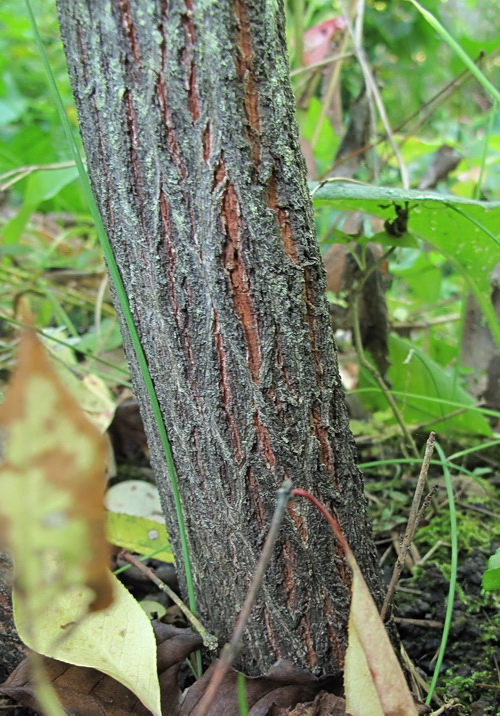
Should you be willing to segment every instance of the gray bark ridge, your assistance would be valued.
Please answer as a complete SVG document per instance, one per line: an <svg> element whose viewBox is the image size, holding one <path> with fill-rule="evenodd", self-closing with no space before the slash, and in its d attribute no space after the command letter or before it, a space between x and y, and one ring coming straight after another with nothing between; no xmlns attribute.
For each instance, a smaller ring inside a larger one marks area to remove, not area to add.
<svg viewBox="0 0 500 716"><path fill-rule="evenodd" d="M93 190L118 263L156 388L173 451L185 515L200 616L223 643L228 638L247 589L274 507L276 490L285 478L315 494L336 514L377 601L380 594L380 578L340 382L325 295L324 271L319 253L294 114L294 102L289 83L282 3L271 0L59 0L60 22ZM284 656L316 673L338 672L343 665L349 604L350 573L329 528L308 504L292 503L260 596L247 630L241 663L248 673L260 673ZM126 334L124 341L144 421L173 547L180 554L173 499L157 431ZM178 563L181 585L185 578L182 563Z"/></svg>

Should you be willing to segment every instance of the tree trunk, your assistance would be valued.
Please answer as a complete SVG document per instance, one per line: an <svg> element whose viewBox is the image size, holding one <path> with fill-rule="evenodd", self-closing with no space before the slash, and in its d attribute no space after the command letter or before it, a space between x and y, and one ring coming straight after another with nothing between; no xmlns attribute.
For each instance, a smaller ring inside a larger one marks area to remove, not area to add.
<svg viewBox="0 0 500 716"><path fill-rule="evenodd" d="M377 601L380 596L379 573L340 382L325 295L324 271L315 238L313 216L298 139L287 65L282 0L59 0L60 22L93 190L119 266L159 400L176 464L193 568L198 609L201 619L224 643L242 604L275 506L276 490L285 478L317 495L336 514ZM241 663L248 673L262 672L278 658L286 657L318 674L342 669L348 616L350 575L342 554L323 519L305 503L291 503L262 591L247 629ZM180 554L174 503L157 429L126 332L124 342L144 421L173 548ZM180 583L185 586L184 565L178 560Z"/></svg>

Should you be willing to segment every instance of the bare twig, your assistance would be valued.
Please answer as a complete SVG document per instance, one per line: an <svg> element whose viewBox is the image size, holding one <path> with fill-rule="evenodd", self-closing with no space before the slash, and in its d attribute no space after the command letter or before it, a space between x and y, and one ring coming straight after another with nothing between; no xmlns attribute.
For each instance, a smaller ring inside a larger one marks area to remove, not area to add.
<svg viewBox="0 0 500 716"><path fill-rule="evenodd" d="M450 83L440 90L432 97L393 129L393 135L401 130L413 119L417 116L421 115L411 128L407 130L404 137L399 143L400 148L412 134L417 129L435 112L437 108L468 81L473 77L472 73L466 69L454 78ZM387 139L386 133L382 133L376 140L345 155L336 160L333 165L320 176L320 180L326 177L340 166L359 154L363 154L376 147ZM485 57L483 52L476 60L479 67ZM498 50L488 55L489 59L496 57Z"/></svg>
<svg viewBox="0 0 500 716"><path fill-rule="evenodd" d="M400 553L396 562L381 612L381 617L384 622L392 603L396 585L402 571L407 553L422 515L421 504L423 492L427 477L429 467L434 448L436 436L434 432L431 432L428 439L424 456L411 507L404 536L402 541Z"/></svg>
<svg viewBox="0 0 500 716"><path fill-rule="evenodd" d="M247 593L243 606L239 615L229 644L224 647L220 659L217 663L207 689L196 710L197 716L204 716L208 713L226 673L236 658L241 648L242 637L266 571L272 556L272 551L278 535L279 529L285 513L286 507L291 496L292 486L291 481L287 480L282 485L278 491L276 508L274 512L269 531L254 574L251 585Z"/></svg>
<svg viewBox="0 0 500 716"><path fill-rule="evenodd" d="M443 629L443 622L434 620L424 619L410 618L394 617L394 622L398 624L409 624L426 628Z"/></svg>

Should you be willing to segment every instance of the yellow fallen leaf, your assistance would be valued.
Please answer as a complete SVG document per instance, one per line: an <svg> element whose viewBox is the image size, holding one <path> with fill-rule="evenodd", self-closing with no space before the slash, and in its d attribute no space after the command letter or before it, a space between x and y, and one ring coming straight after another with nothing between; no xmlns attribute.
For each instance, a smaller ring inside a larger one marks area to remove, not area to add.
<svg viewBox="0 0 500 716"><path fill-rule="evenodd" d="M90 590L74 588L56 596L43 617L36 626L36 642L32 641L33 628L29 621L30 616L25 609L23 597L14 592L14 610L16 625L21 639L29 646L44 655L75 665L95 668L117 680L132 691L155 716L161 716L160 695L156 659L156 642L149 617L137 602L116 578L112 577L114 602L104 610L88 614ZM70 628L76 622L76 628Z"/></svg>
<svg viewBox="0 0 500 716"><path fill-rule="evenodd" d="M99 609L108 606L112 598L108 567L108 549L105 536L104 487L105 442L99 432L84 415L70 393L62 386L34 332L26 332L20 342L18 365L7 391L7 399L0 409L0 426L5 433L4 464L1 470L2 498L0 502L0 527L12 555L15 566L15 584L35 623L56 595L68 588L87 586L93 591L90 609ZM54 570L55 557L59 566Z"/></svg>
<svg viewBox="0 0 500 716"><path fill-rule="evenodd" d="M346 558L352 571L352 587L351 606L348 631L349 639L344 668L344 682L346 702L346 711L353 716L417 716L417 711L402 670L370 592L352 553L349 548Z"/></svg>
<svg viewBox="0 0 500 716"><path fill-rule="evenodd" d="M167 532L164 526L155 521L143 517L111 512L107 512L107 536L110 543L121 548L144 555L152 555L157 559L169 563L174 563L175 559L169 545Z"/></svg>

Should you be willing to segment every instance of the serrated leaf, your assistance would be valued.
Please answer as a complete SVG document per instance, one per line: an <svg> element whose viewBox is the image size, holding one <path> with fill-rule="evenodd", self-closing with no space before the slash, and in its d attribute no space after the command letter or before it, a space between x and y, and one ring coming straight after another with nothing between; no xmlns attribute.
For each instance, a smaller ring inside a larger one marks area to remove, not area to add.
<svg viewBox="0 0 500 716"><path fill-rule="evenodd" d="M168 542L168 535L164 526L157 522L146 518L125 514L111 512L107 513L107 536L110 543L139 554L148 555L154 552L154 557L165 562L174 563L175 559Z"/></svg>
<svg viewBox="0 0 500 716"><path fill-rule="evenodd" d="M131 690L155 716L161 716L160 689L157 675L156 652L156 642L150 620L144 611L120 582L111 575L114 601L111 606L103 611L87 614L90 595L89 590L75 588L57 596L46 610L44 616L36 626L36 641L32 641L33 626L30 622L30 615L25 609L23 596L14 591L14 609L16 625L21 639L29 646L42 654L74 665L92 667L112 677ZM74 630L69 627L82 619ZM66 629L68 633L61 639Z"/></svg>

